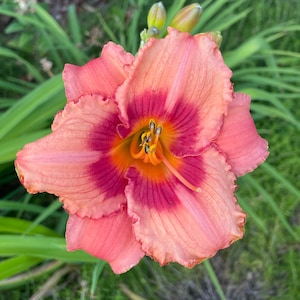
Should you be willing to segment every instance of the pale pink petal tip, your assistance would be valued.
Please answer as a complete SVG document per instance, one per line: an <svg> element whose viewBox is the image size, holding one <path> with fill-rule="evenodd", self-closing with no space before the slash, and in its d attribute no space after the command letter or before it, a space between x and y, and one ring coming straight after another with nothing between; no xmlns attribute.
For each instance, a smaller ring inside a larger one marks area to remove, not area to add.
<svg viewBox="0 0 300 300"><path fill-rule="evenodd" d="M240 93L235 93L233 102L229 106L228 115L224 118L224 123L219 136L217 137L216 142L220 149L225 155L229 164L231 165L232 169L236 176L241 176L252 171L260 164L265 161L265 160L269 154L268 147L268 142L259 135L256 129L254 122L250 113L250 103L251 99L248 95Z"/></svg>
<svg viewBox="0 0 300 300"><path fill-rule="evenodd" d="M121 204L126 202L124 195L124 190L126 183L121 171L113 164L106 154L111 148L112 141L107 136L113 138L116 134L114 127L118 120L115 105L109 101L103 101L100 96L83 96L78 103L69 102L63 111L56 116L53 126L53 133L32 143L26 145L24 149L18 152L15 166L21 182L30 193L46 192L57 195L64 204L64 208L70 213L83 217L98 218L118 210Z"/></svg>
<svg viewBox="0 0 300 300"><path fill-rule="evenodd" d="M124 81L127 77L129 68L128 67L132 63L134 58L131 54L126 52L122 47L111 42L110 42L104 46L101 57L92 60L82 66L78 66L70 64L66 64L63 73L63 79L65 86L65 90L68 101L72 101L77 102L82 96L90 94L97 94L103 96L103 98L112 98L116 90Z"/></svg>
<svg viewBox="0 0 300 300"><path fill-rule="evenodd" d="M108 217L103 217L97 220L85 218L83 219L71 214L67 224L66 232L67 250L70 251L81 249L89 253L94 256L107 261L110 265L114 273L118 274L126 272L137 264L144 255L139 243L135 239L132 229L131 220L128 216L125 209Z"/></svg>

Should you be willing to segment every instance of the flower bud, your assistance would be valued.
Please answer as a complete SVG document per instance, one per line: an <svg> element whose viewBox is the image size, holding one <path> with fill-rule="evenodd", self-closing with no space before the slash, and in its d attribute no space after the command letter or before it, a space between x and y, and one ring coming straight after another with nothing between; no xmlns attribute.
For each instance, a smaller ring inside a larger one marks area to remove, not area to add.
<svg viewBox="0 0 300 300"><path fill-rule="evenodd" d="M171 20L170 26L182 32L189 32L195 27L199 20L202 12L202 8L198 3L194 3L187 6L186 6L177 13L172 21Z"/></svg>
<svg viewBox="0 0 300 300"><path fill-rule="evenodd" d="M141 38L140 44L140 48L142 48L146 43L148 39L147 30L148 29L144 29L140 34L140 40Z"/></svg>
<svg viewBox="0 0 300 300"><path fill-rule="evenodd" d="M160 36L160 31L156 28L158 27L152 26L154 27L150 27L147 31L148 38L154 37L155 38L159 38Z"/></svg>
<svg viewBox="0 0 300 300"><path fill-rule="evenodd" d="M146 44L150 37L151 38L160 38L160 32L156 27L152 27L147 30L148 29L144 29L140 34L141 41L140 46L141 47L142 47Z"/></svg>
<svg viewBox="0 0 300 300"><path fill-rule="evenodd" d="M216 31L212 32L209 32L213 39L216 43L218 47L220 47L222 42L222 36L220 32L221 31Z"/></svg>
<svg viewBox="0 0 300 300"><path fill-rule="evenodd" d="M166 20L166 12L164 6L162 2L158 2L154 4L153 4L149 11L148 15L147 20L148 27L149 29L153 27L157 28L159 31L162 30L165 24Z"/></svg>

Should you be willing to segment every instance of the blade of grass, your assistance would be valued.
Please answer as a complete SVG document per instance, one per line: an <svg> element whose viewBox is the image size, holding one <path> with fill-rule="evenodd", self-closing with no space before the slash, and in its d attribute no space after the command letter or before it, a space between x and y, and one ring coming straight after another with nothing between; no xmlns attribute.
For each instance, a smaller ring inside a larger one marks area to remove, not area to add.
<svg viewBox="0 0 300 300"><path fill-rule="evenodd" d="M140 38L139 34L140 34L138 26L138 21L146 3L148 3L144 0L138 0L137 4L136 5L137 8L134 12L133 17L130 24L128 28L128 41L127 48L128 46L128 51L134 54L137 52L139 45L139 38ZM146 26L146 21L145 24Z"/></svg>
<svg viewBox="0 0 300 300"><path fill-rule="evenodd" d="M47 279L45 283L41 285L37 291L31 296L30 300L36 300L43 299L58 285L60 280L67 274L75 271L78 272L78 267L74 265L68 264L67 264L55 272Z"/></svg>
<svg viewBox="0 0 300 300"><path fill-rule="evenodd" d="M75 60L78 64L82 64L86 62L88 58L87 58L85 54L76 47L70 40L68 36L65 31L64 31L50 14L38 4L35 4L34 7L36 15L39 17L45 28L51 33L52 37L57 39L65 48L65 52L70 52Z"/></svg>
<svg viewBox="0 0 300 300"><path fill-rule="evenodd" d="M5 136L11 132L15 126L19 124L22 120L28 116L40 105L42 105L51 99L52 96L57 94L59 91L63 90L63 85L61 75L57 75L43 83L30 93L28 94L19 101L2 115L0 119L0 129L1 127L0 136L0 140Z"/></svg>
<svg viewBox="0 0 300 300"><path fill-rule="evenodd" d="M14 233L25 234L23 233L34 235L43 235L53 237L59 237L59 234L58 234L54 231L44 226L40 225L35 225L32 229L32 222L25 220L20 219L11 217L0 217L0 232L7 234L8 233Z"/></svg>
<svg viewBox="0 0 300 300"><path fill-rule="evenodd" d="M77 15L76 11L76 7L74 4L70 4L72 5L68 6L68 18L70 34L71 34L73 42L76 44L74 45L81 45L82 43L82 36L80 28L80 24Z"/></svg>
<svg viewBox="0 0 300 300"><path fill-rule="evenodd" d="M213 284L216 289L216 291L219 296L221 300L226 300L226 298L220 283L212 266L209 261L210 260L206 260L202 262Z"/></svg>
<svg viewBox="0 0 300 300"><path fill-rule="evenodd" d="M276 203L274 199L261 185L261 184L249 174L245 176L244 180L248 182L263 198L268 204L270 207L275 213L282 224L291 235L296 241L300 241L300 237L298 235L288 222L285 217L283 213L280 209Z"/></svg>
<svg viewBox="0 0 300 300"><path fill-rule="evenodd" d="M20 202L21 200L24 207L25 206L30 202L33 197L33 195L28 193L25 193L23 197L21 199L18 197ZM24 214L24 209L25 208L21 209L17 212L16 217L17 218L22 219L22 215ZM24 189L23 186L18 187L22 189L23 189L22 192L24 192ZM12 197L7 196L9 197L7 198L14 198L13 194Z"/></svg>
<svg viewBox="0 0 300 300"><path fill-rule="evenodd" d="M266 47L266 43L263 38L259 36L256 36L251 38L244 42L244 43L234 50L226 52L223 55L225 62L231 69L236 67L239 65L244 61L260 50Z"/></svg>
<svg viewBox="0 0 300 300"><path fill-rule="evenodd" d="M251 10L252 9L247 9L242 12L234 14L231 16L229 16L225 19L216 20L215 23L211 24L209 24L209 28L207 25L204 29L206 31L223 31L227 29L231 26L235 24L247 16Z"/></svg>
<svg viewBox="0 0 300 300"><path fill-rule="evenodd" d="M282 50L272 50L272 54L283 56L288 56L296 58L296 59L300 59L300 53L290 51ZM266 51L265 54L267 54Z"/></svg>
<svg viewBox="0 0 300 300"><path fill-rule="evenodd" d="M203 5L203 13L201 17L199 22L195 28L195 30L198 32L200 28L202 32L204 27L209 26L210 19L211 20L213 20L214 15L216 15L222 8L223 10L223 6L228 5L228 1L226 0L220 0L218 1L211 1L203 2L202 7Z"/></svg>
<svg viewBox="0 0 300 300"><path fill-rule="evenodd" d="M268 229L263 219L260 218L255 212L252 208L242 196L237 193L237 197L240 205L241 205L242 208L253 221L263 232L263 233L267 235L268 233Z"/></svg>
<svg viewBox="0 0 300 300"><path fill-rule="evenodd" d="M277 25L267 28L259 33L260 36L266 37L266 41L269 42L275 41L274 40L286 35L290 32L295 32L300 31L300 25L296 25L292 24L293 25L282 24L278 24L280 25ZM278 36L278 33L280 33L282 34Z"/></svg>
<svg viewBox="0 0 300 300"><path fill-rule="evenodd" d="M300 71L294 68L290 67L291 68L283 67L263 67L259 66L257 67L253 67L240 69L235 71L233 76L237 76L238 77L242 76L246 74L265 74L269 77L270 77L275 73L273 72L277 72L281 75L291 75L292 77L296 82L297 78L293 77L296 76L300 75Z"/></svg>
<svg viewBox="0 0 300 300"><path fill-rule="evenodd" d="M286 107L283 101L279 99L275 93L266 91L261 89L250 87L252 88L246 88L238 89L237 87L236 91L239 91L247 94L250 95L252 99L257 100L261 100L269 102L267 106L267 110L263 114L264 110L259 111L259 108L256 109L258 113L265 115L269 115L267 113L270 107L270 105L274 106L280 110L279 115L280 118L283 118L294 125L298 128L300 128L300 123L297 119ZM255 109L256 104L260 105L262 105L257 103L253 102L252 101L251 108ZM273 111L269 111L269 113L272 113L268 116L274 115L273 114L277 115L278 111L277 112ZM278 96L284 99L285 99L285 95L283 94L279 94Z"/></svg>
<svg viewBox="0 0 300 300"><path fill-rule="evenodd" d="M15 202L11 200L0 200L0 210L3 211L21 211L19 210L25 211L31 213L39 214L43 212L45 208L42 206L34 204L19 202ZM58 217L62 214L59 212L55 212L54 211L53 216Z"/></svg>
<svg viewBox="0 0 300 300"><path fill-rule="evenodd" d="M97 17L101 26L105 33L109 36L110 40L116 43L119 43L119 41L115 34L114 33L111 29L109 25L108 25L100 12L98 12L97 15Z"/></svg>
<svg viewBox="0 0 300 300"><path fill-rule="evenodd" d="M295 93L300 93L300 87L295 86L291 84L281 81L283 80L272 78L268 78L264 76L256 74L245 74L239 79L241 80L249 82L253 82L257 83L258 86L265 85L278 89L283 89L281 90L289 91Z"/></svg>
<svg viewBox="0 0 300 300"><path fill-rule="evenodd" d="M0 15L3 15L14 18L20 21L21 25L25 26L26 24L34 26L38 28L42 28L44 27L43 25L40 21L35 18L34 14L27 15L18 13L16 12L12 9L8 9L7 6L3 5L1 5L0 8Z"/></svg>
<svg viewBox="0 0 300 300"><path fill-rule="evenodd" d="M270 117L277 117L289 122L295 126L296 128L300 130L300 123L286 114L286 113L279 110L277 108L271 107L268 105L267 105L252 103L251 105L251 109L252 111L257 113L257 114Z"/></svg>
<svg viewBox="0 0 300 300"><path fill-rule="evenodd" d="M268 163L265 162L265 163L261 165L261 168L265 170L265 171L273 177L285 187L289 192L295 195L295 203L296 203L300 202L300 190L297 188L286 178L275 168Z"/></svg>
<svg viewBox="0 0 300 300"><path fill-rule="evenodd" d="M29 255L46 259L51 259L60 260L66 262L77 262L94 263L100 260L80 250L73 252L67 252L66 247L65 239L61 238L38 236L27 236L5 235L0 235L0 256L9 257L17 255Z"/></svg>
<svg viewBox="0 0 300 300"><path fill-rule="evenodd" d="M26 87L16 83L5 80L0 80L0 88L3 92L5 90L10 91L23 95L29 92L29 89ZM11 103L15 103L11 100L10 99Z"/></svg>
<svg viewBox="0 0 300 300"><path fill-rule="evenodd" d="M227 3L227 5L218 11L214 17L209 22L205 24L201 23L199 23L193 31L194 32L198 32L198 30L205 31L216 31L214 30L222 31L228 28L239 21L240 20L246 17L251 10L251 8L246 9L240 12L238 12L235 10L245 2L245 0L238 0L240 1L235 1L231 3ZM203 14L205 14L206 9L205 8ZM199 29L200 26L204 26L200 28Z"/></svg>
<svg viewBox="0 0 300 300"><path fill-rule="evenodd" d="M63 61L63 59L61 53L57 50L59 50L57 46L55 44L55 40L54 40L52 35L49 35L49 32L46 30L42 29L40 30L39 30L41 38L43 41L44 45L43 45L47 50L45 51L45 55L47 59L47 60L51 60L51 61L57 68L62 69L64 64ZM65 56L68 57L69 57L69 55Z"/></svg>
<svg viewBox="0 0 300 300"><path fill-rule="evenodd" d="M11 58L19 62L25 66L27 70L36 81L40 82L44 81L44 79L43 77L37 68L36 68L30 63L26 60L21 57L15 52L14 51L7 48L1 47L0 48L0 56L6 57L7 58Z"/></svg>
<svg viewBox="0 0 300 300"><path fill-rule="evenodd" d="M28 227L24 232L26 234L31 233L31 231L40 226L39 224L46 219L60 208L61 208L61 202L57 201L54 201L52 204L45 208L41 214L33 221L32 221Z"/></svg>
<svg viewBox="0 0 300 300"><path fill-rule="evenodd" d="M52 272L63 265L63 262L58 261L55 261L48 263L33 269L29 272L27 271L10 278L3 280L0 281L0 290L6 290L16 288L16 287L24 285L51 272Z"/></svg>
<svg viewBox="0 0 300 300"><path fill-rule="evenodd" d="M106 262L104 261L99 260L95 265L94 270L93 268L92 279L90 291L90 294L92 298L95 297L96 293L96 289L99 281L99 279L104 267L106 264Z"/></svg>
<svg viewBox="0 0 300 300"><path fill-rule="evenodd" d="M2 280L8 278L17 274L23 271L29 270L31 267L35 266L44 260L41 258L24 255L20 255L20 256L9 258L0 262L0 280Z"/></svg>
<svg viewBox="0 0 300 300"><path fill-rule="evenodd" d="M18 124L15 126L13 132L10 132L10 138L15 138L32 133L33 132L37 132L45 128L50 130L52 122L54 118L58 111L62 110L66 102L66 98L63 89L59 90L58 89L58 93L51 96L50 101L44 102L43 105L38 106L34 111L25 118Z"/></svg>
<svg viewBox="0 0 300 300"><path fill-rule="evenodd" d="M248 88L236 89L240 92L246 93L247 94L251 96L251 98L255 100L256 101L261 100L269 102L268 104L272 105L276 107L285 113L292 117L292 115L290 111L285 107L284 103L277 98L274 94L273 92L269 92L255 87L246 87Z"/></svg>

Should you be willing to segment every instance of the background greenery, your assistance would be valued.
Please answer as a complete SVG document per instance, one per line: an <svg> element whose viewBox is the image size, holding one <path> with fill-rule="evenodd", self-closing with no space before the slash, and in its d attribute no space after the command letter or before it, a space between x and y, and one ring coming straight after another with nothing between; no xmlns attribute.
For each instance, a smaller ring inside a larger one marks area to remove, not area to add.
<svg viewBox="0 0 300 300"><path fill-rule="evenodd" d="M269 141L270 153L268 160L253 173L239 179L237 195L240 203L248 215L245 238L190 271L175 264L161 268L147 257L135 268L123 275L114 275L108 265L82 252L66 253L64 237L66 216L56 198L47 194L28 195L19 182L14 171L13 162L16 153L24 144L47 134L55 113L64 106L65 100L61 72L66 62L81 65L99 54L103 45L110 39L122 45L134 54L139 47L139 33L146 25L146 14L152 3L144 0L110 1L46 1L32 7L28 12L21 13L17 1L3 0L0 9L0 179L0 299L205 299L298 299L300 292L300 159L300 52L300 4L298 0L283 1L277 0L237 0L233 1L207 0L200 3L205 9L195 32L221 30L223 34L222 51L226 62L233 70L233 80L236 90L250 94L253 100L251 108L260 134ZM170 19L181 6L191 2L181 1L164 1ZM41 58L52 62L52 67L46 70L42 68Z"/></svg>

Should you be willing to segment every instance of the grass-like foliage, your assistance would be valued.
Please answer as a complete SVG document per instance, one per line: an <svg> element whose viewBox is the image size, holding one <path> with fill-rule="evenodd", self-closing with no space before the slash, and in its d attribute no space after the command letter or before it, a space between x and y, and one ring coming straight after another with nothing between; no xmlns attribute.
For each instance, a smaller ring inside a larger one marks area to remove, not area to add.
<svg viewBox="0 0 300 300"><path fill-rule="evenodd" d="M100 53L102 46L109 40L123 45L125 49L134 53L138 50L140 40L139 33L146 25L146 14L152 3L144 0L110 1L87 1L79 7L71 5L60 11L59 20L55 19L56 5L34 4L26 12L22 12L16 1L4 0L0 6L1 31L0 40L0 212L0 299L41 299L46 296L50 299L164 299L296 299L300 293L300 177L300 48L299 35L300 5L297 0L291 1L269 0L203 1L203 15L193 33L221 30L224 38L221 47L226 63L233 71L234 90L244 92L252 96L252 111L259 133L269 141L270 153L268 160L253 173L239 179L238 200L248 215L245 238L215 257L191 270L173 264L162 268L146 258L135 268L127 273L119 276L114 275L106 264L83 252L68 253L65 249L64 230L67 216L56 198L42 194L33 196L26 193L15 175L13 163L16 153L25 144L49 133L50 124L56 112L64 107L65 101L61 72L65 63L83 64ZM164 1L168 14L168 20L189 1ZM40 62L52 62L49 68Z"/></svg>

